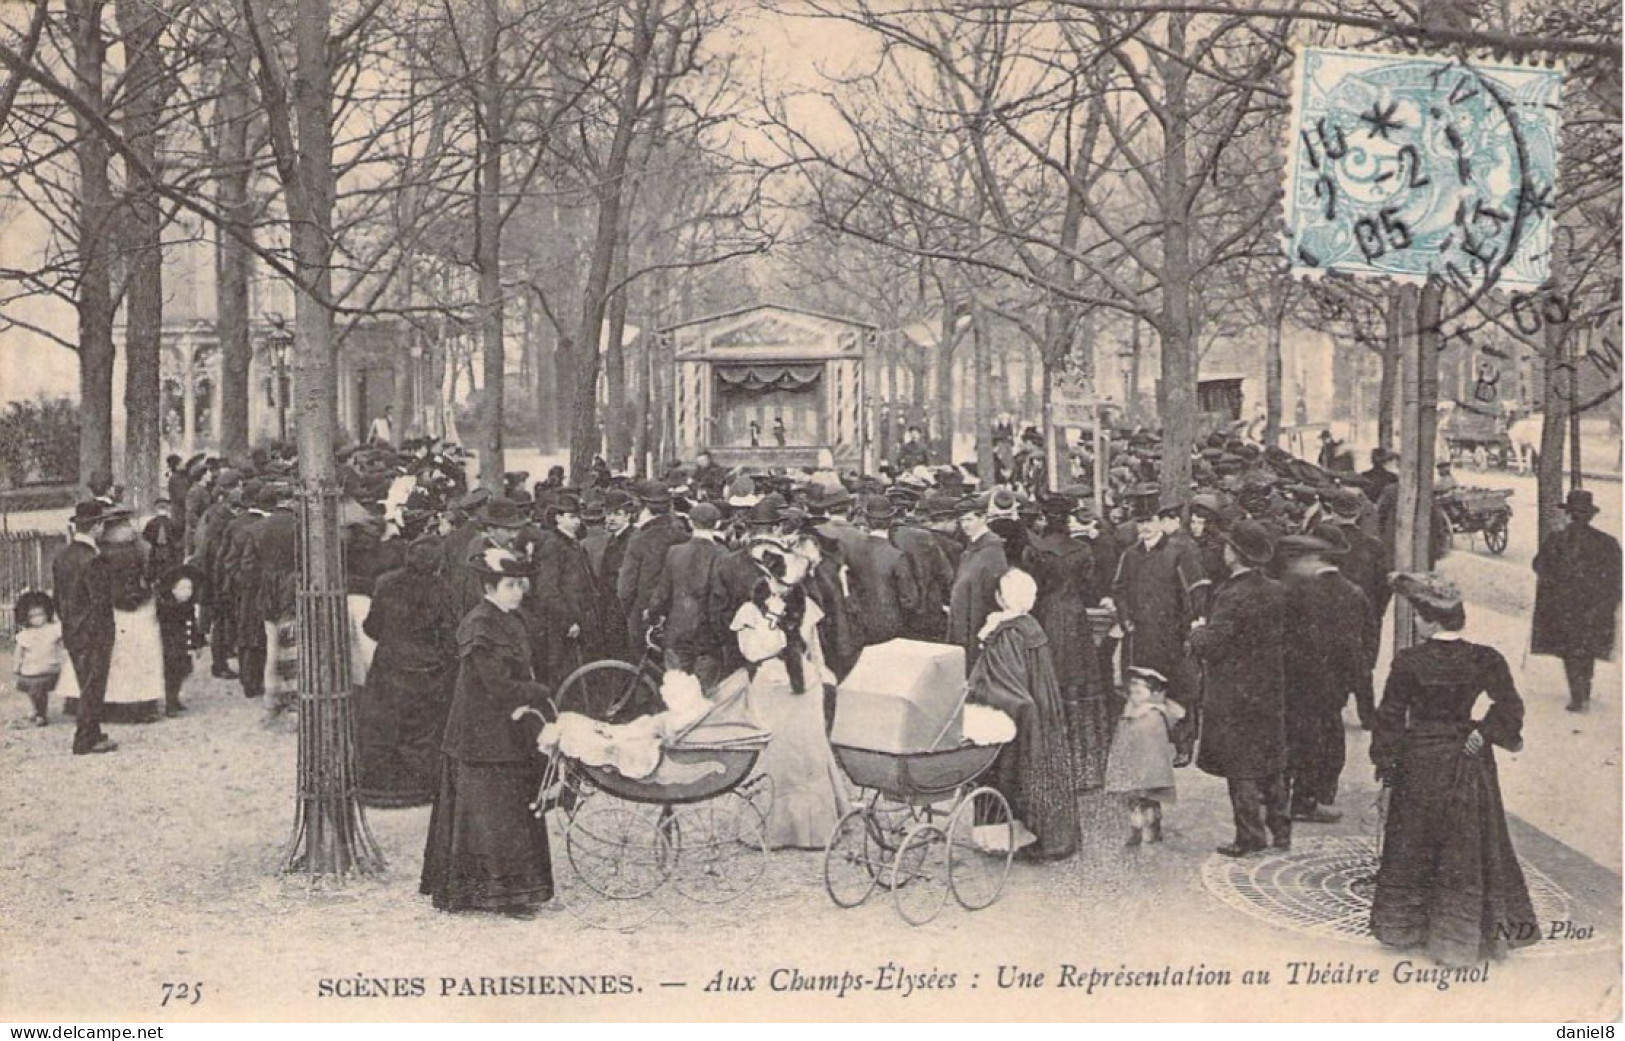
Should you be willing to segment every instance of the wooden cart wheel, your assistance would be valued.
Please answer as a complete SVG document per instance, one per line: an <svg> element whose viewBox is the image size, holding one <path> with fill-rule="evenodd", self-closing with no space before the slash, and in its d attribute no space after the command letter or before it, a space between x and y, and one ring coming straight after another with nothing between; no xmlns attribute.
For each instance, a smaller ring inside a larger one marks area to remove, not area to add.
<svg viewBox="0 0 1625 1041"><path fill-rule="evenodd" d="M1497 555L1503 554L1508 545L1508 528L1509 518L1499 517L1492 521L1484 530L1484 537L1487 548L1493 553Z"/></svg>
<svg viewBox="0 0 1625 1041"><path fill-rule="evenodd" d="M892 866L891 884L895 903L902 918L911 925L923 925L933 920L945 905L950 889L947 835L940 826L923 821L912 828L898 850Z"/></svg>
<svg viewBox="0 0 1625 1041"><path fill-rule="evenodd" d="M873 823L865 809L851 809L838 820L827 842L823 868L826 890L834 903L841 908L851 908L862 904L873 891L884 864L873 859L879 849L871 834Z"/></svg>
<svg viewBox="0 0 1625 1041"><path fill-rule="evenodd" d="M948 869L950 888L957 902L967 910L974 911L989 907L1001 894L1013 861L1015 835L1012 812L1006 798L992 787L978 787L957 804L947 823Z"/></svg>
<svg viewBox="0 0 1625 1041"><path fill-rule="evenodd" d="M605 659L584 665L572 672L561 685L554 701L557 711L578 713L603 722L625 723L660 704L659 694L653 678L636 666L619 660Z"/></svg>

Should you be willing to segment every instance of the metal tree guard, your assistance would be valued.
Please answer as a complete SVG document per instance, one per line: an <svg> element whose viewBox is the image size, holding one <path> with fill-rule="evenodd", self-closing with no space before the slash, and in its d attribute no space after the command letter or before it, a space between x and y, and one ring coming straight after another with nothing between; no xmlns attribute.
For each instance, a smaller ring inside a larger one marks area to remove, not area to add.
<svg viewBox="0 0 1625 1041"><path fill-rule="evenodd" d="M298 655L298 789L294 830L283 854L283 872L305 874L310 878L336 879L380 873L386 862L366 822L364 811L355 797L357 767L350 693L349 620L344 582L345 569L339 527L340 490L332 481L304 485L299 504L299 587L297 597ZM311 567L317 560L327 566Z"/></svg>

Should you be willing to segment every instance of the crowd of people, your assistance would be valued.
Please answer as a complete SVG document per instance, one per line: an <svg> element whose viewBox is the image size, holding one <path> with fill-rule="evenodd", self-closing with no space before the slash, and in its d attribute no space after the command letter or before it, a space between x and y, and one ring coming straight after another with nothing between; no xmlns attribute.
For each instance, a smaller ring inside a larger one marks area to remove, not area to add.
<svg viewBox="0 0 1625 1041"><path fill-rule="evenodd" d="M515 708L541 707L583 663L657 655L662 668L694 675L704 690L745 683L753 712L774 736L759 763L776 787L767 840L776 847L820 847L853 796L827 743L836 687L866 649L901 637L963 647L970 701L1004 710L1018 729L990 775L1032 838L1023 858L1066 859L1080 846L1078 796L1101 788L1123 800L1128 845L1157 844L1182 765L1226 779L1235 827L1226 857L1290 848L1294 826L1333 824L1345 760L1344 706L1353 699L1379 775L1395 792L1373 924L1380 938L1457 958L1505 943L1532 914L1510 847L1487 745L1518 747L1523 707L1499 652L1460 641L1461 595L1433 572L1391 578L1397 481L1381 448L1366 473L1324 467L1220 434L1193 450L1190 494L1164 497L1158 436L1126 430L1113 438L1103 511L1090 485L1029 493L1017 482L981 487L971 466L934 466L916 435L901 447L908 457L871 474L726 470L707 455L650 480L614 475L600 460L575 487L558 467L532 485L528 473L503 474L501 492L469 486L460 449L429 439L348 449L339 455L361 800L379 808L433 804L421 886L439 908L530 916L552 896L546 829L529 810L539 775L533 733L514 721ZM214 677L237 680L273 724L295 704L297 538L294 455L278 448L239 462L172 458L166 508L139 535L107 489L75 508L73 541L54 563L55 598L29 601L26 637L55 611L80 696L75 753L112 751L100 727L117 672L147 666L163 677L165 712L177 715L193 651L206 641ZM1382 619L1392 592L1408 597L1431 639L1397 656L1380 704L1372 684ZM1481 872L1484 915L1469 916L1434 874L1443 850ZM49 672L49 639L19 639L18 668ZM121 665L119 646L142 643L133 619L145 606L152 614L152 646ZM1472 819L1445 816L1451 792L1467 784L1476 792ZM1473 758L1469 780L1432 751L1434 738ZM1470 712L1480 692L1494 704L1476 723ZM1590 500L1571 499L1569 512L1583 523ZM39 720L44 679L29 679Z"/></svg>

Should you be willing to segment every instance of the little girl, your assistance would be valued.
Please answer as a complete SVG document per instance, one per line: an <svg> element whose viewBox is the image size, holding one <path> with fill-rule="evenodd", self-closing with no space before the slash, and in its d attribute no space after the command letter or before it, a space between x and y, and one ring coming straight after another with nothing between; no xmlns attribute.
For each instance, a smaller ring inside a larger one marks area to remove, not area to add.
<svg viewBox="0 0 1625 1041"><path fill-rule="evenodd" d="M1162 840L1161 803L1176 800L1174 767L1175 751L1171 730L1186 714L1180 705L1166 700L1167 679L1152 669L1129 667L1127 700L1110 747L1105 783L1106 792L1125 796L1131 830L1126 845L1133 847L1145 842L1156 843Z"/></svg>
<svg viewBox="0 0 1625 1041"><path fill-rule="evenodd" d="M42 727L47 725L50 694L56 689L63 668L64 654L61 638L61 627L56 618L54 599L42 591L32 590L21 595L14 607L17 628L14 670L18 689L29 697L33 716L20 724Z"/></svg>
<svg viewBox="0 0 1625 1041"><path fill-rule="evenodd" d="M180 692L192 669L192 653L203 645L202 633L197 623L196 606L202 587L202 572L189 565L185 565L170 572L159 584L156 609L162 652L162 661L165 695L165 716L174 718L187 710L180 700Z"/></svg>

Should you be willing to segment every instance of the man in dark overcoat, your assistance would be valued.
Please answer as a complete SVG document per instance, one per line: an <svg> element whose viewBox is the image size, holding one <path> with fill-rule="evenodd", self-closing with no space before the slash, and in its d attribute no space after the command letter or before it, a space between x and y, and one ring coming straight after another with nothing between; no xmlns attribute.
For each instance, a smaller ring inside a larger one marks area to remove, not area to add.
<svg viewBox="0 0 1625 1041"><path fill-rule="evenodd" d="M1334 802L1346 756L1342 710L1352 692L1369 679L1363 621L1370 612L1363 593L1329 561L1344 552L1341 529L1328 523L1305 535L1291 535L1277 542L1277 554L1285 560L1285 597L1287 624L1284 631L1283 655L1290 806L1293 820L1314 823L1335 823L1343 815L1327 805Z"/></svg>
<svg viewBox="0 0 1625 1041"><path fill-rule="evenodd" d="M260 693L269 694L265 707L268 720L295 709L296 674L290 675L289 661L298 662L291 652L274 644L276 630L294 617L296 606L299 530L291 487L269 483L261 489L260 501L266 515L244 530L239 585L243 592L243 605L238 625L246 633L250 624L259 637ZM244 678L249 677L245 661Z"/></svg>
<svg viewBox="0 0 1625 1041"><path fill-rule="evenodd" d="M110 508L93 499L76 505L72 520L73 538L52 560L52 577L64 647L70 657L80 688L72 751L75 755L112 752L118 747L100 727L116 631L111 573L97 543L108 521L128 517L130 511Z"/></svg>
<svg viewBox="0 0 1625 1041"><path fill-rule="evenodd" d="M894 525L890 533L891 541L907 558L917 586L914 609L904 620L904 635L912 639L940 643L946 635L947 608L956 572L956 561L950 557L937 533L929 529L915 516L911 516ZM933 497L929 497L916 509L928 518Z"/></svg>
<svg viewBox="0 0 1625 1041"><path fill-rule="evenodd" d="M965 548L958 520L959 503L963 496L956 492L941 491L929 494L922 500L922 509L928 527L956 574ZM947 600L945 596L943 603L943 615L946 620ZM950 579L949 590L953 586Z"/></svg>
<svg viewBox="0 0 1625 1041"><path fill-rule="evenodd" d="M670 547L649 610L652 617L664 617L663 648L665 668L682 670L696 676L706 690L712 689L721 677L724 638L732 635L713 608L713 592L720 563L729 555L718 534L721 513L712 503L697 503L688 515L693 535L686 541Z"/></svg>
<svg viewBox="0 0 1625 1041"><path fill-rule="evenodd" d="M557 690L568 675L581 665L598 658L598 639L604 627L587 550L582 541L581 499L572 491L554 493L550 529L540 538L532 554L538 571L525 597L521 612L532 629L533 661L544 681Z"/></svg>
<svg viewBox="0 0 1625 1041"><path fill-rule="evenodd" d="M1136 498L1138 540L1120 555L1111 595L1123 634L1122 667L1151 668L1168 679L1167 695L1186 709L1188 718L1196 713L1200 698L1194 671L1184 649L1192 623L1204 615L1211 587L1195 544L1182 534L1172 535L1179 523L1179 511L1172 507L1158 510L1143 497ZM1178 730L1182 762L1188 762L1191 727L1182 723Z"/></svg>
<svg viewBox="0 0 1625 1041"><path fill-rule="evenodd" d="M989 614L997 609L996 597L999 580L1009 568L1003 541L988 527L989 498L986 494L962 499L959 506L959 524L966 543L951 591L947 641L965 648L967 671L972 667L981 650L978 634Z"/></svg>
<svg viewBox="0 0 1625 1041"><path fill-rule="evenodd" d="M638 485L637 494L641 509L636 531L630 538L617 580L617 596L626 610L623 622L633 654L641 653L648 624L646 613L654 595L664 568L667 550L688 539L688 530L672 513L672 497L668 487L657 481L649 480Z"/></svg>
<svg viewBox="0 0 1625 1041"><path fill-rule="evenodd" d="M920 587L909 558L890 538L897 507L884 495L868 495L862 501L862 527L867 533L866 538L855 542L847 549L846 562L849 569L853 605L863 646L871 646L904 636L909 620L916 616L920 600Z"/></svg>
<svg viewBox="0 0 1625 1041"><path fill-rule="evenodd" d="M1276 848L1290 848L1291 826L1285 772L1287 764L1283 679L1284 590L1262 570L1274 554L1269 532L1254 520L1237 521L1224 534L1230 575L1216 589L1208 618L1190 632L1190 650L1206 667L1203 697L1203 718L1197 766L1204 772L1227 779L1236 832L1233 842L1217 848L1220 854L1237 858L1265 849L1272 841Z"/></svg>
<svg viewBox="0 0 1625 1041"><path fill-rule="evenodd" d="M245 697L258 698L264 695L264 672L267 652L261 615L258 609L258 572L250 570L246 555L252 529L263 521L275 499L274 491L268 495L266 486L255 478L244 483L244 510L226 524L222 537L218 567L228 609L233 616L241 686Z"/></svg>
<svg viewBox="0 0 1625 1041"><path fill-rule="evenodd" d="M194 479L188 489L181 508L185 519L188 554L199 553L199 544L197 523L212 503L217 483L222 488L226 487L224 479L229 473L232 487L237 484L239 477L234 470L216 471L205 466L196 472Z"/></svg>
<svg viewBox="0 0 1625 1041"><path fill-rule="evenodd" d="M1598 509L1590 490L1572 489L1561 508L1568 515L1568 525L1548 536L1533 561L1537 582L1531 641L1531 653L1561 657L1571 697L1567 709L1572 712L1587 711L1596 660L1612 658L1621 583L1621 546L1617 540L1591 526Z"/></svg>
<svg viewBox="0 0 1625 1041"><path fill-rule="evenodd" d="M1388 463L1397 461L1399 455L1379 446L1371 451L1372 467L1358 475L1364 480L1365 494L1372 503L1380 502L1384 491L1390 486L1398 483L1398 476L1388 467Z"/></svg>
<svg viewBox="0 0 1625 1041"><path fill-rule="evenodd" d="M226 531L233 520L243 512L241 483L234 471L225 471L218 480L219 498L206 507L189 537L194 548L191 563L200 568L206 578L203 626L208 633L212 676L223 679L238 679L238 673L231 668L230 661L237 653L237 614L225 573L222 559Z"/></svg>
<svg viewBox="0 0 1625 1041"><path fill-rule="evenodd" d="M1360 684L1354 690L1360 724L1369 731L1375 723L1376 711L1372 673L1375 668L1381 640L1381 627L1392 592L1386 579L1392 563L1384 542L1360 527L1365 496L1356 489L1347 488L1339 490L1328 502L1331 523L1336 525L1348 547L1347 552L1333 558L1338 570L1362 592L1368 610L1363 625L1363 645L1367 656Z"/></svg>
<svg viewBox="0 0 1625 1041"><path fill-rule="evenodd" d="M627 645L625 627L619 623L627 614L618 596L617 586L627 547L634 532L633 520L637 504L630 494L619 488L611 488L604 493L604 542L596 572L596 586L599 598L599 616L604 622L603 647L609 656L631 661L639 657L642 649L641 644L635 647Z"/></svg>

